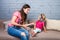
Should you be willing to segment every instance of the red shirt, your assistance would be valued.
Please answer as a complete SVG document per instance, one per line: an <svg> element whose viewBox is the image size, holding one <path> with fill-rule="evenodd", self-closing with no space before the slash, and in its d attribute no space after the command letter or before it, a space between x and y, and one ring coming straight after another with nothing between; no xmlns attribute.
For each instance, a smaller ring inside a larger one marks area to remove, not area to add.
<svg viewBox="0 0 60 40"><path fill-rule="evenodd" d="M38 28L42 30L44 25L44 22L42 22L39 20L37 21L36 22L36 28Z"/></svg>

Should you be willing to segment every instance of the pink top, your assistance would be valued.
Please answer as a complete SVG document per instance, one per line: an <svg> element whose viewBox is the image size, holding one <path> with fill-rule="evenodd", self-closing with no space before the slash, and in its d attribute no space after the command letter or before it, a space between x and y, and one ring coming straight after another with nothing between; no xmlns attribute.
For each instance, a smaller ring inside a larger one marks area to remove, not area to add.
<svg viewBox="0 0 60 40"><path fill-rule="evenodd" d="M19 23L21 19L21 13L18 11L17 11L13 13L14 14L12 15L17 17L15 21L17 23ZM13 26L13 24L9 23L8 26Z"/></svg>
<svg viewBox="0 0 60 40"><path fill-rule="evenodd" d="M38 28L42 30L44 25L44 22L42 22L39 20L37 21L36 22L36 28Z"/></svg>

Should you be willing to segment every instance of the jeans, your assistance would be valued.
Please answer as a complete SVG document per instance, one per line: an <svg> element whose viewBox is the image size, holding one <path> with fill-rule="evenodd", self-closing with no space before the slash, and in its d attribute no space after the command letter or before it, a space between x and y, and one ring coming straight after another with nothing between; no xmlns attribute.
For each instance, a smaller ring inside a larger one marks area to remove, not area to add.
<svg viewBox="0 0 60 40"><path fill-rule="evenodd" d="M19 27L14 26L12 27L8 27L8 31L7 29L8 34L12 36L17 37L21 40L29 40L29 34L27 30L23 28L19 28ZM26 36L21 35L21 32L24 32Z"/></svg>

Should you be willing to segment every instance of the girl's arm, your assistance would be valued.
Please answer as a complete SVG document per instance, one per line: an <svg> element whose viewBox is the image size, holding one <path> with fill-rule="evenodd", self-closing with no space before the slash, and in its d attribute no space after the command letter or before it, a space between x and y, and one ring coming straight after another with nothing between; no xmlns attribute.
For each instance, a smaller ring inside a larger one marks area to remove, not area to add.
<svg viewBox="0 0 60 40"><path fill-rule="evenodd" d="M28 26L30 25L34 25L34 23L30 23L28 24L24 24Z"/></svg>
<svg viewBox="0 0 60 40"><path fill-rule="evenodd" d="M43 26L45 33L47 31L46 27L47 23L46 19L45 22L42 24L44 24Z"/></svg>
<svg viewBox="0 0 60 40"><path fill-rule="evenodd" d="M35 25L35 21L32 22L28 24L26 24L27 26L31 25Z"/></svg>
<svg viewBox="0 0 60 40"><path fill-rule="evenodd" d="M45 26L43 26L44 32L46 32L47 31Z"/></svg>

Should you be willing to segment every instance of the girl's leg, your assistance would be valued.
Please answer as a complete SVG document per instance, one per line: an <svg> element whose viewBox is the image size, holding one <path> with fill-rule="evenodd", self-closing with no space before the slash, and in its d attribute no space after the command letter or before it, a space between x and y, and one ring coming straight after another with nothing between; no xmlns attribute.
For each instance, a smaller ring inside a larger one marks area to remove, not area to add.
<svg viewBox="0 0 60 40"><path fill-rule="evenodd" d="M37 36L35 35L39 32L41 32L41 30L37 28L36 29L32 31L32 37Z"/></svg>
<svg viewBox="0 0 60 40"><path fill-rule="evenodd" d="M23 28L19 29L19 30L25 33L27 38L27 40L29 40L29 34L28 30L27 30Z"/></svg>
<svg viewBox="0 0 60 40"><path fill-rule="evenodd" d="M32 37L36 36L37 32L36 34L34 31L31 31L31 35Z"/></svg>
<svg viewBox="0 0 60 40"><path fill-rule="evenodd" d="M26 36L20 34L22 34L22 31L17 30L17 29L12 27L8 27L8 35L9 33L12 37L13 36L20 38L20 40L27 40Z"/></svg>

